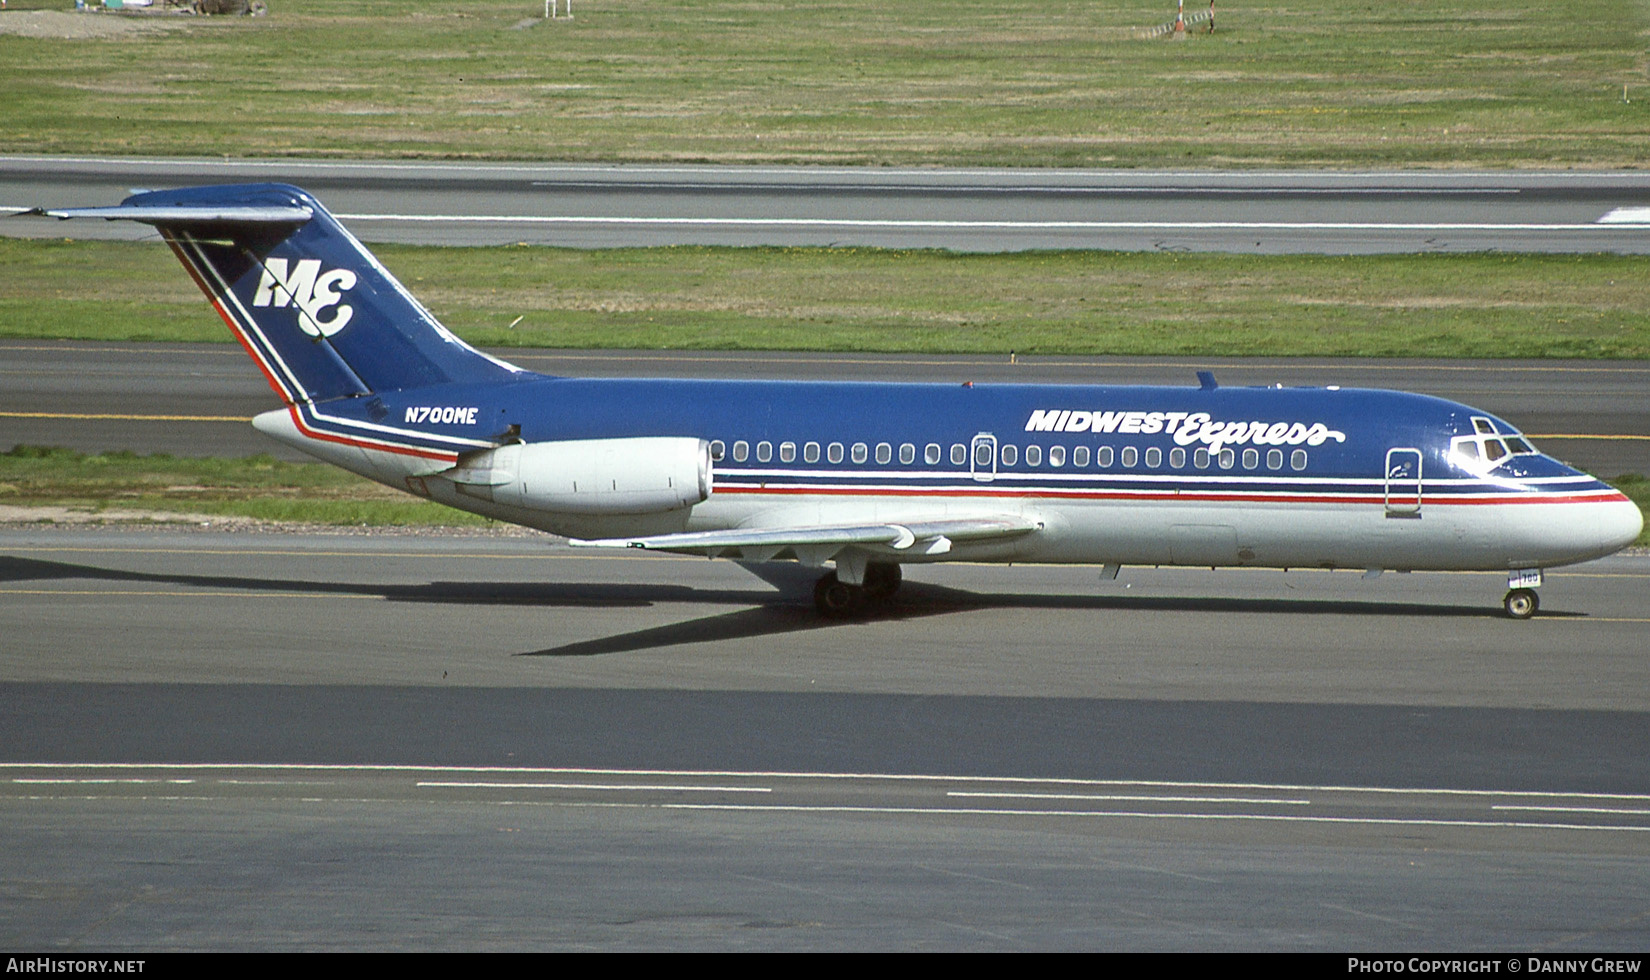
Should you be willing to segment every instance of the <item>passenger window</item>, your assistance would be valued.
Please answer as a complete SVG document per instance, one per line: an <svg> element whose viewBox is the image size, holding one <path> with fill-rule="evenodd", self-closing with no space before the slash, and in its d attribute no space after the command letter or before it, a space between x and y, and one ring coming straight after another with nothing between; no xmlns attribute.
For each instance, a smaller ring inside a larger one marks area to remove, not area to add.
<svg viewBox="0 0 1650 980"><path fill-rule="evenodd" d="M992 466L994 451L994 445L991 441L982 440L975 442L974 453L975 466L982 469L988 469Z"/></svg>
<svg viewBox="0 0 1650 980"><path fill-rule="evenodd" d="M1001 463L1005 466L1012 466L1017 463L1018 455L1018 451L1016 446L1010 444L1006 444L1001 447L1000 454Z"/></svg>
<svg viewBox="0 0 1650 980"><path fill-rule="evenodd" d="M1283 453L1281 449L1270 449L1267 455L1267 467L1271 470L1280 470L1283 466Z"/></svg>
<svg viewBox="0 0 1650 980"><path fill-rule="evenodd" d="M745 462L749 454L749 445L747 441L736 441L733 445L733 457L736 462Z"/></svg>
<svg viewBox="0 0 1650 980"><path fill-rule="evenodd" d="M1053 467L1060 467L1064 465L1066 452L1065 447L1059 446L1054 446L1049 449L1048 455L1049 465Z"/></svg>
<svg viewBox="0 0 1650 980"><path fill-rule="evenodd" d="M1110 446L1098 448L1097 455L1097 465L1101 468L1108 468L1112 466L1114 459L1114 451Z"/></svg>
<svg viewBox="0 0 1650 980"><path fill-rule="evenodd" d="M767 463L772 460L773 447L770 442L764 441L758 443L756 449L756 457L759 462Z"/></svg>
<svg viewBox="0 0 1650 980"><path fill-rule="evenodd" d="M879 443L876 448L876 460L878 464L887 464L891 462L892 458L892 448L890 444L884 443Z"/></svg>
<svg viewBox="0 0 1650 980"><path fill-rule="evenodd" d="M1073 451L1073 465L1076 467L1088 467L1090 460L1090 449L1086 446L1078 446Z"/></svg>
<svg viewBox="0 0 1650 980"><path fill-rule="evenodd" d="M1222 449L1219 454L1218 459L1218 464L1221 469L1231 469L1235 465L1236 459L1236 454L1234 450L1230 449Z"/></svg>
<svg viewBox="0 0 1650 980"><path fill-rule="evenodd" d="M827 458L830 463L835 464L840 464L844 458L844 447L842 443L832 442L827 448Z"/></svg>
<svg viewBox="0 0 1650 980"><path fill-rule="evenodd" d="M1184 468L1186 461L1186 453L1184 448L1176 447L1170 450L1169 457L1171 467L1176 468Z"/></svg>
<svg viewBox="0 0 1650 980"><path fill-rule="evenodd" d="M1135 467L1138 461L1138 451L1135 447L1131 446L1123 449L1121 453L1121 462L1124 467Z"/></svg>
<svg viewBox="0 0 1650 980"><path fill-rule="evenodd" d="M907 465L911 464L915 461L916 455L915 444L905 443L900 446L900 463Z"/></svg>
<svg viewBox="0 0 1650 980"><path fill-rule="evenodd" d="M936 465L941 462L942 449L938 444L926 444L924 452L925 465Z"/></svg>
<svg viewBox="0 0 1650 980"><path fill-rule="evenodd" d="M721 461L724 457L726 446L722 440L713 440L710 445L710 450L712 461Z"/></svg>
<svg viewBox="0 0 1650 980"><path fill-rule="evenodd" d="M1160 448L1156 447L1149 447L1145 454L1145 459L1147 467L1154 468L1161 466L1162 460L1162 453Z"/></svg>
<svg viewBox="0 0 1650 980"><path fill-rule="evenodd" d="M1294 471L1302 471L1306 469L1308 458L1306 451L1302 449L1295 449L1291 455L1291 466Z"/></svg>
<svg viewBox="0 0 1650 980"><path fill-rule="evenodd" d="M806 463L817 463L820 458L821 446L816 442L807 442L803 448L803 458Z"/></svg>
<svg viewBox="0 0 1650 980"><path fill-rule="evenodd" d="M1253 470L1259 465L1259 455L1258 450L1252 448L1248 448L1243 451L1242 462L1245 469Z"/></svg>
<svg viewBox="0 0 1650 980"><path fill-rule="evenodd" d="M866 462L868 458L868 446L864 443L856 443L852 446L851 453L851 458L853 463L858 464L862 464Z"/></svg>
<svg viewBox="0 0 1650 980"><path fill-rule="evenodd" d="M796 455L796 445L791 442L782 442L779 448L780 460L784 463L790 463L794 462Z"/></svg>
<svg viewBox="0 0 1650 980"><path fill-rule="evenodd" d="M1193 460L1194 466L1199 469L1206 469L1210 466L1211 460L1211 455L1206 448L1199 448L1194 451Z"/></svg>
<svg viewBox="0 0 1650 980"><path fill-rule="evenodd" d="M1041 465L1042 459L1042 449L1038 446L1028 446L1025 450L1025 462L1027 466L1033 467Z"/></svg>
<svg viewBox="0 0 1650 980"><path fill-rule="evenodd" d="M953 444L950 453L951 461L953 465L961 466L967 464L968 456L968 448L962 444Z"/></svg>

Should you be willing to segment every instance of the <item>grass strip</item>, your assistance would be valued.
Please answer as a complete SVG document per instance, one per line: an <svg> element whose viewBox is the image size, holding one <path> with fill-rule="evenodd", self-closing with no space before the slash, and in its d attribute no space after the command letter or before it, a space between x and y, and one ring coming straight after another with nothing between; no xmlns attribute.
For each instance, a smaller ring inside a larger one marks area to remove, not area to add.
<svg viewBox="0 0 1650 980"><path fill-rule="evenodd" d="M1640 359L1650 357L1650 283L1640 257L1606 255L1442 254L1375 256L1251 256L1083 251L977 254L924 250L687 247L581 250L528 246L465 248L384 245L375 250L398 277L459 334L477 345L522 347L1158 355ZM0 338L228 342L229 334L164 246L152 243L0 240Z"/></svg>
<svg viewBox="0 0 1650 980"><path fill-rule="evenodd" d="M267 18L80 15L52 37L3 33L37 7L66 11L70 0L15 0L0 16L0 144L10 152L339 157L1098 167L1638 167L1650 154L1650 99L1643 36L1650 14L1638 0L1533 0L1466 7L1429 0L1280 0L1218 7L1218 31L1151 39L1147 30L1173 18L1173 0L1040 0L1032 5L980 0L843 0L821 5L755 0L579 0L573 20L543 21L541 2L416 4L398 0L272 0ZM92 18L134 28L116 35L80 38Z"/></svg>
<svg viewBox="0 0 1650 980"><path fill-rule="evenodd" d="M266 455L235 459L174 457L166 454L141 455L129 452L83 453L60 448L19 445L0 455L0 505L27 507L64 507L96 513L112 509L246 517L264 520L332 525L404 526L495 526L496 522L388 488L326 464L285 462Z"/></svg>

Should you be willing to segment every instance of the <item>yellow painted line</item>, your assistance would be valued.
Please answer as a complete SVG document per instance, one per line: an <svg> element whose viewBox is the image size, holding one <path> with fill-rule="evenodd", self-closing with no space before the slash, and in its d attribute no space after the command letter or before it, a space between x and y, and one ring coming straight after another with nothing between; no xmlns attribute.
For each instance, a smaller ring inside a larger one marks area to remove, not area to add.
<svg viewBox="0 0 1650 980"><path fill-rule="evenodd" d="M1190 368L1203 369L1211 367L1207 361L1183 362L1149 360L1119 361L1030 356L1008 361L1007 355L949 359L926 359L918 357L815 357L806 352L768 352L767 356L749 356L734 350L720 355L693 355L639 351L607 352L559 352L529 353L530 349L511 348L496 355L517 360L706 362L711 363L839 364L904 364L938 366L999 366L1006 363L1018 367ZM1650 372L1646 367L1576 367L1464 364L1405 365L1263 362L1254 364L1215 363L1214 370L1339 371L1394 371L1479 372L1487 370L1528 373L1590 373L1633 374Z"/></svg>
<svg viewBox="0 0 1650 980"><path fill-rule="evenodd" d="M1635 441L1650 441L1650 435L1620 434L1573 434L1569 433L1555 434L1541 434L1525 433L1528 438L1540 440L1612 440Z"/></svg>
<svg viewBox="0 0 1650 980"><path fill-rule="evenodd" d="M108 420L163 421L226 422L250 422L252 417L207 415L133 414L111 413L61 413L39 412L0 412L0 418L23 418L65 420Z"/></svg>
<svg viewBox="0 0 1650 980"><path fill-rule="evenodd" d="M30 595L95 596L101 597L118 596L143 597L228 597L372 599L379 600L386 599L384 595L361 593L345 594L318 592L192 591L121 590L0 589L0 594Z"/></svg>
<svg viewBox="0 0 1650 980"><path fill-rule="evenodd" d="M510 560L619 560L705 563L704 557L634 549L613 549L609 551L557 551L535 554L468 553L460 552L407 552L388 550L333 551L217 548L78 547L70 546L15 545L0 541L0 553L182 554L269 556L362 557L380 558ZM1548 571L1549 577L1576 578L1650 578L1650 573L1626 572L1585 572L1554 569ZM1419 576L1436 575L1505 576L1505 571L1465 571L1423 570L1404 574ZM1285 574L1364 574L1362 569L1292 568ZM1054 569L1065 568L1079 571L1100 566L1060 563L1014 562L1016 566ZM1208 571L1207 566L1142 566L1124 568L1157 571ZM1222 567L1219 572L1283 573L1278 567ZM984 568L1005 567L999 562L953 561L936 564Z"/></svg>
<svg viewBox="0 0 1650 980"><path fill-rule="evenodd" d="M215 342L178 342L174 345L163 348L143 347L136 348L130 347L47 345L0 344L0 349L7 350L36 351L62 353L101 352L116 352L171 356L182 354L208 354L244 356L244 352L231 340L226 340L219 345Z"/></svg>
<svg viewBox="0 0 1650 980"><path fill-rule="evenodd" d="M6 553L27 552L57 552L107 554L121 553L250 556L366 557L373 558L399 557L420 559L553 560L614 560L689 561L703 565L705 558L656 552L638 553L639 549L616 550L612 553L493 554L487 553L432 553L385 551L336 551L182 548L107 548L11 545L0 542L0 550Z"/></svg>
<svg viewBox="0 0 1650 980"><path fill-rule="evenodd" d="M827 364L898 364L960 366L1013 364L1020 366L1137 368L1154 367L1206 369L1210 362L1084 360L1080 358L1025 356L1017 361L1006 361L1008 355L982 356L951 359L927 359L916 356L818 357L807 351L727 352L692 355L675 352L631 351L546 351L529 347L492 351L498 356L516 360L601 361L648 361L726 363ZM1479 363L1400 365L1303 362L1287 364L1267 361L1255 364L1215 363L1215 369L1262 369L1282 371L1377 371L1480 372L1486 370L1526 373L1594 373L1617 374L1650 373L1650 367L1635 366L1484 365ZM84 352L118 352L172 356L182 353L243 357L244 353L228 340L220 344L213 342L181 342L163 349L144 347L49 345L0 344L0 349L67 353Z"/></svg>

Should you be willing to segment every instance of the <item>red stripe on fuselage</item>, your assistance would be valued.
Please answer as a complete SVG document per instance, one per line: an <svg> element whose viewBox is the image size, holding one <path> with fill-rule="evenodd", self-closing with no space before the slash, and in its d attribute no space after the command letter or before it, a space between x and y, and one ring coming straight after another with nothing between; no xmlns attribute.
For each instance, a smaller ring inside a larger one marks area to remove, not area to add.
<svg viewBox="0 0 1650 980"><path fill-rule="evenodd" d="M716 494L769 495L791 496L802 495L892 497L974 496L996 498L1155 501L1187 500L1191 501L1278 503L1381 504L1388 499L1378 494L1339 495L1276 493L1257 494L1186 491L1180 492L1150 491L1033 491L972 487L932 488L892 488L824 486L820 487L764 487L719 484L713 489ZM1616 502L1630 499L1618 492L1601 495L1534 493L1460 499L1459 495L1439 494L1421 496L1423 505L1471 505ZM1391 497L1394 502L1407 504L1415 500L1413 492Z"/></svg>
<svg viewBox="0 0 1650 980"><path fill-rule="evenodd" d="M458 453L429 450L383 442L359 439L338 435L313 428L303 419L299 406L289 404L289 412L295 425L306 438L403 455L429 459L450 463L457 463Z"/></svg>

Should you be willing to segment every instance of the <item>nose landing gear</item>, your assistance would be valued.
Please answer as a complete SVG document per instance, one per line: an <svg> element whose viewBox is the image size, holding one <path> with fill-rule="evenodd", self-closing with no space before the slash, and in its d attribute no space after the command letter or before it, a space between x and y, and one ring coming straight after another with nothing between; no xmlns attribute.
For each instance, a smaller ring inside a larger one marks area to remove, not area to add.
<svg viewBox="0 0 1650 980"><path fill-rule="evenodd" d="M1522 569L1510 571L1508 578L1509 590L1504 597L1503 603L1506 614L1513 619L1526 620L1534 616L1539 608L1539 598L1534 590L1542 584L1543 576L1541 569Z"/></svg>
<svg viewBox="0 0 1650 980"><path fill-rule="evenodd" d="M1504 597L1503 603L1506 614L1513 619L1524 620L1533 617L1539 608L1539 600L1535 590L1526 588L1511 589Z"/></svg>

